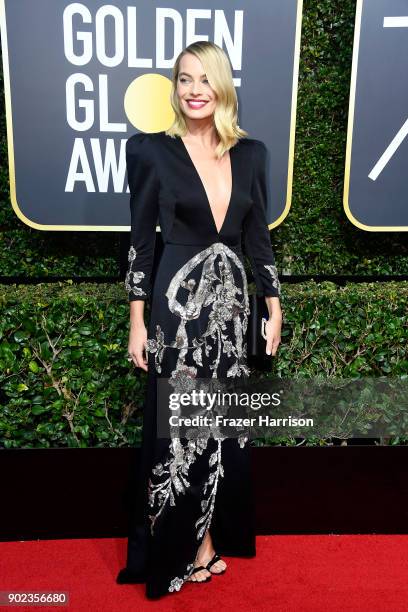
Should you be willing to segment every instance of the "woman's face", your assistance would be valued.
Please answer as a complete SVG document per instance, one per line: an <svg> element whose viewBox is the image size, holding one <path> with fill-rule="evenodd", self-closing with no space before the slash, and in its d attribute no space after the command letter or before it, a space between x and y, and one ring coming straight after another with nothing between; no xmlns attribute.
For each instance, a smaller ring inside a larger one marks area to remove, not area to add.
<svg viewBox="0 0 408 612"><path fill-rule="evenodd" d="M203 119L210 116L214 113L216 106L216 94L209 84L200 61L196 56L190 53L185 53L182 58L179 65L179 73L177 81L177 92L179 99L180 106L185 115L192 119Z"/></svg>

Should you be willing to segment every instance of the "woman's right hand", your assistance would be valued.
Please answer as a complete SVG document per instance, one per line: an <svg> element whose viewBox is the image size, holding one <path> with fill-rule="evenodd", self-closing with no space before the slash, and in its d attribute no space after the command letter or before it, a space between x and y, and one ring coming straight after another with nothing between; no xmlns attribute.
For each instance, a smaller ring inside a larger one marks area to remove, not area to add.
<svg viewBox="0 0 408 612"><path fill-rule="evenodd" d="M128 352L135 366L140 368L147 372L148 370L148 365L147 354L144 353L147 343L147 331L144 323L131 324L131 326L129 335Z"/></svg>

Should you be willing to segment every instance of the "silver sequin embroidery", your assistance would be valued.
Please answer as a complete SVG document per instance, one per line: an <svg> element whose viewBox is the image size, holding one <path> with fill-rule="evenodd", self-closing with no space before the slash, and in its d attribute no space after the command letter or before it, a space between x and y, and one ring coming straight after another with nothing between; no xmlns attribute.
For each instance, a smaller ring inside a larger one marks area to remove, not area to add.
<svg viewBox="0 0 408 612"><path fill-rule="evenodd" d="M278 291L278 295L282 294L281 293L281 289L280 280L279 282L277 267L274 265L269 265L265 265L264 266L270 273L272 277L272 284Z"/></svg>
<svg viewBox="0 0 408 612"><path fill-rule="evenodd" d="M194 256L173 276L166 293L170 311L181 319L174 340L167 345L164 340L164 335L160 325L156 325L156 339L147 339L147 351L155 354L155 365L157 372L161 374L161 362L166 348L174 348L179 351L177 365L171 376L176 377L185 367L186 354L192 349L192 358L197 365L202 367L203 350L206 357L215 352L215 358L209 367L213 372L212 376L216 378L222 352L234 357L235 361L228 370L227 377L234 376L249 375L250 371L246 363L246 345L244 341L244 335L247 329L249 310L249 302L245 269L239 257L225 243L214 243ZM187 328L188 322L199 318L203 309L211 306L207 328L199 338L194 338L189 346ZM195 279L187 279L188 275L203 262L200 280L197 285ZM187 289L189 293L185 305L178 302L178 293L181 288ZM235 338L231 339L225 332L227 320L233 322ZM235 282L232 265L236 266L242 278L242 290ZM217 256L222 259L217 261Z"/></svg>
<svg viewBox="0 0 408 612"><path fill-rule="evenodd" d="M129 268L126 274L125 281L125 288L128 293L132 293L136 296L146 296L145 292L142 288L137 286L142 280L145 276L145 273L142 271L133 271L133 264L136 258L137 253L134 247L131 246L128 253Z"/></svg>
<svg viewBox="0 0 408 612"><path fill-rule="evenodd" d="M187 565L187 572L184 576L183 578L177 577L171 580L170 585L168 589L169 592L178 591L179 591L185 580L191 575L193 569L193 565L192 563Z"/></svg>
<svg viewBox="0 0 408 612"><path fill-rule="evenodd" d="M170 376L170 382L179 393L197 386L197 367L185 363L187 354L191 354L191 358L197 366L203 367L203 357L214 357L209 367L212 371L212 378L217 378L222 352L234 360L228 369L226 377L249 376L250 372L246 362L247 355L245 338L250 310L245 269L242 262L233 250L223 243L218 242L201 251L191 258L173 277L166 292L170 311L181 318L173 341L167 343L161 325L156 324L155 337L147 340L146 351L154 354L156 372L161 373L161 366L165 350L176 349L178 353L176 366ZM207 429L205 434L189 440L187 444L183 444L177 435L171 438L168 457L165 462L157 464L152 470L148 485L148 502L152 510L149 515L152 535L157 520L167 503L174 507L177 495L183 494L190 485L188 477L190 466L207 447L209 433ZM208 477L204 484L201 505L202 514L195 523L197 540L201 539L211 523L219 480L224 474L222 463L222 438L217 431L211 433L217 442L217 449L210 455ZM206 307L210 308L207 327L199 337L188 338L188 322L199 318ZM169 591L179 590L192 571L194 564L189 564L185 578L176 577L170 582ZM186 277L202 263L202 268L199 281ZM188 293L185 303L180 303L178 294L181 288L186 289ZM234 265L241 276L241 287L236 283L233 272ZM237 442L242 449L249 438L241 435ZM226 333L228 321L232 321L233 335Z"/></svg>

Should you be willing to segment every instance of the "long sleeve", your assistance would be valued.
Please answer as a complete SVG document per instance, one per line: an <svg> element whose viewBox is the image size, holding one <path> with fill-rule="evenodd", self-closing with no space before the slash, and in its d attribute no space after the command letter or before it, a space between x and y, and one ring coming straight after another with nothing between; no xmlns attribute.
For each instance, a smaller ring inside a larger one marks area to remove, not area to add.
<svg viewBox="0 0 408 612"><path fill-rule="evenodd" d="M261 140L254 140L253 155L252 161L253 173L251 191L252 205L243 222L243 233L245 249L250 261L257 289L257 296L274 297L280 297L281 289L279 280L266 217L267 203L266 161L267 149Z"/></svg>
<svg viewBox="0 0 408 612"><path fill-rule="evenodd" d="M130 137L126 143L126 160L127 174L130 193L131 228L130 248L128 254L128 268L125 280L125 288L128 293L129 301L150 299L151 289L151 274L154 255L156 236L156 227L158 216L159 184L156 170L151 158L149 134L139 133Z"/></svg>

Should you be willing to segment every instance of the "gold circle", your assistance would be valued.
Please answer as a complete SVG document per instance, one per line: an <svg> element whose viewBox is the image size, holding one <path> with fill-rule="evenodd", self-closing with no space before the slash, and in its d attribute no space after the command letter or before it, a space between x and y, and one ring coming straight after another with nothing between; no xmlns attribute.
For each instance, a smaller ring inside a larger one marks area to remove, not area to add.
<svg viewBox="0 0 408 612"><path fill-rule="evenodd" d="M126 91L124 98L124 107L127 118L132 125L139 130L147 133L162 131L168 129L174 120L174 112L170 103L171 83L170 79L160 74L152 74L148 73L140 76L130 83Z"/></svg>

